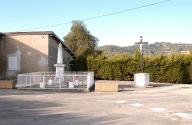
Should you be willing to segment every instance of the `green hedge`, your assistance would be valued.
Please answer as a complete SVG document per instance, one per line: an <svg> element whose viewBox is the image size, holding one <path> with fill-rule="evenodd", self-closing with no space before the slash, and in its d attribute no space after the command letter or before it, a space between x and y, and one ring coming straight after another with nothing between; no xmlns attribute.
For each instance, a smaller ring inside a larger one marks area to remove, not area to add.
<svg viewBox="0 0 192 125"><path fill-rule="evenodd" d="M87 71L87 62L85 58L76 58L76 59L71 61L70 63L70 67L72 71Z"/></svg>
<svg viewBox="0 0 192 125"><path fill-rule="evenodd" d="M149 56L144 58L144 72L149 73L150 75L150 80L156 82L161 82L182 83L191 83L192 81L192 55L185 56L179 55L174 55L172 56L157 56L149 57ZM133 74L139 72L139 61L138 56L119 55L119 56L108 57L102 56L88 56L86 65L88 70L90 71L94 71L96 79L111 80L133 80Z"/></svg>

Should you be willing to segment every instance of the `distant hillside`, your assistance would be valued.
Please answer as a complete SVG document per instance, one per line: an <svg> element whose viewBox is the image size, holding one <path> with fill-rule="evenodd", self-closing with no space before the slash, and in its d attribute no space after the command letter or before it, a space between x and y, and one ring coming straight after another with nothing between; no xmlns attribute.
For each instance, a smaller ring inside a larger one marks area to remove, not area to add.
<svg viewBox="0 0 192 125"><path fill-rule="evenodd" d="M149 45L144 47L145 53L145 54L154 55L159 55L161 54L165 55L169 54L176 53L183 51L191 51L192 49L192 44L179 44L175 43L159 42L155 42L157 43L149 44ZM123 53L129 53L133 54L137 47L138 49L139 47L138 45L128 46L123 47L112 45L106 45L104 46L98 47L98 51L99 50L103 51L104 54L108 54Z"/></svg>

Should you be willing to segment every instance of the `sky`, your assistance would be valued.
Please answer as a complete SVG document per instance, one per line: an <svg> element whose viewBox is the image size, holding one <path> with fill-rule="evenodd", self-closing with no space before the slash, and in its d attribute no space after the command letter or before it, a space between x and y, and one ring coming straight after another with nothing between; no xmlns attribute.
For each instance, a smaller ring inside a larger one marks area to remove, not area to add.
<svg viewBox="0 0 192 125"><path fill-rule="evenodd" d="M139 41L139 37L143 35L143 40L150 43L159 42L184 43L192 43L192 0L171 0L171 1L156 5L148 7L104 17L92 19L93 20L85 20L84 22L91 34L99 39L98 46L107 45L112 45L125 46L134 45L134 43ZM80 20L91 17L98 16L109 13L117 12L122 10L126 10L161 1L163 0L0 0L0 10L1 14L0 23L0 32L32 31L54 31L59 37L63 39L67 34L70 30L72 20ZM62 25L58 25L50 27L45 27L60 23L66 23ZM44 27L44 28L39 28L39 27Z"/></svg>

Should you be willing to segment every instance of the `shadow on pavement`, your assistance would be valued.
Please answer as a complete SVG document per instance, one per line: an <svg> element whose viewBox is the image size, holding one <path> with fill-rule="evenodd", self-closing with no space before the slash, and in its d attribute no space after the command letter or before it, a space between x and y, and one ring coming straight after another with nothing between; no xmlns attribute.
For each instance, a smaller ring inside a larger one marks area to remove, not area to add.
<svg viewBox="0 0 192 125"><path fill-rule="evenodd" d="M46 94L61 93L87 93L81 90L72 90L56 89L30 89L32 90L28 89L0 89L0 96L17 95L39 95Z"/></svg>
<svg viewBox="0 0 192 125"><path fill-rule="evenodd" d="M122 115L104 116L96 116L88 114L84 114L76 112L77 113L68 112L64 110L65 104L60 104L53 102L33 101L19 99L9 98L1 98L0 101L0 125L88 125L93 123L104 124L114 124L115 121L117 121L122 118L126 117ZM54 108L57 108L57 111L54 111ZM62 108L59 111L58 108Z"/></svg>

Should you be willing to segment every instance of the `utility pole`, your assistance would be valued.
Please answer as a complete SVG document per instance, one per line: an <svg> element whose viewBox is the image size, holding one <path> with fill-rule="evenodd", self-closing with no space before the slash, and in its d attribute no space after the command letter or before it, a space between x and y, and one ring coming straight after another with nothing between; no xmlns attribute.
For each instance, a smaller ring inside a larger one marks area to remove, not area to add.
<svg viewBox="0 0 192 125"><path fill-rule="evenodd" d="M149 43L147 42L143 42L143 38L144 37L140 36L140 42L136 42L135 44L140 46L140 71L143 72L144 62L143 56L144 52L143 45L147 45Z"/></svg>

